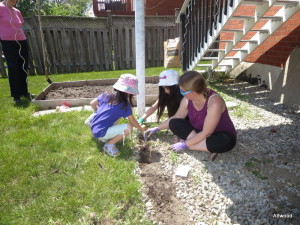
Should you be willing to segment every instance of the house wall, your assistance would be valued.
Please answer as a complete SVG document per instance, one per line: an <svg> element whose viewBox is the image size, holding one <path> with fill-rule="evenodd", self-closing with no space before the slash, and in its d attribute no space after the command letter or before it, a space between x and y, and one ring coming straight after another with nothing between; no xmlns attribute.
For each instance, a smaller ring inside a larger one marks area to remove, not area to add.
<svg viewBox="0 0 300 225"><path fill-rule="evenodd" d="M300 112L300 88L299 90L300 83L299 74L300 66L299 62L300 54L300 47L298 47L294 49L286 62L286 65L284 69L280 74L280 75L275 84L273 89L270 93L269 97L274 101L282 103L291 107L296 111Z"/></svg>
<svg viewBox="0 0 300 225"><path fill-rule="evenodd" d="M247 57L246 57L244 61L250 63L255 63L250 67L246 71L247 75L252 74L260 74L263 80L265 80L267 84L269 89L272 90L283 68L284 68L288 58L293 50L300 45L300 11L293 16L282 26L277 30L259 46Z"/></svg>
<svg viewBox="0 0 300 225"><path fill-rule="evenodd" d="M267 86L268 90L272 90L283 68L277 66L267 65L269 64L254 63L253 65L249 67L246 71L246 74L249 76L251 73L252 77L257 77L255 76L260 75L262 81L264 81Z"/></svg>
<svg viewBox="0 0 300 225"><path fill-rule="evenodd" d="M167 16L168 15L172 16L175 15L175 9L177 8L181 8L184 1L185 0L145 0L145 14L146 16L159 15ZM112 11L110 15L133 15L135 14L134 7L134 0L128 0L127 3L126 8L126 12L116 12ZM97 17L103 17L107 16L107 12L105 11L99 11L98 8L98 2L97 0L93 0L93 7L94 15Z"/></svg>
<svg viewBox="0 0 300 225"><path fill-rule="evenodd" d="M145 14L148 15L175 15L175 9L177 8L181 8L184 1L185 0L149 0L145 1Z"/></svg>
<svg viewBox="0 0 300 225"><path fill-rule="evenodd" d="M101 9L103 6L105 9L105 5L107 5L106 1L104 0L93 0L93 11L95 16L98 17L104 17L108 16L108 14L106 10ZM134 15L135 13L132 8L133 8L133 4L132 0L127 0L129 1L123 0L119 0L125 3L126 1L126 6L124 11L124 9L116 11L112 11L111 10L110 15ZM100 11L99 9L100 7Z"/></svg>
<svg viewBox="0 0 300 225"><path fill-rule="evenodd" d="M279 67L283 67L287 59L296 46L300 46L300 11L294 15L283 25L277 30L268 38L264 41L262 45L258 46L244 61L248 62L252 62L271 65Z"/></svg>

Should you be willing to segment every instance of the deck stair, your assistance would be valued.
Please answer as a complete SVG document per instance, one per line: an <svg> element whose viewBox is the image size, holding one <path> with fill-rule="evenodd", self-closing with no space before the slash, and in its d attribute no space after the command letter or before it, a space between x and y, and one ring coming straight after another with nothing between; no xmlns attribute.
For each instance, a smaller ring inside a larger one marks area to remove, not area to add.
<svg viewBox="0 0 300 225"><path fill-rule="evenodd" d="M250 0L226 0L223 6L224 9L221 14L219 13L218 18L214 18L216 22L215 21L211 29L209 29L205 40L200 38L195 33L187 33L188 28L183 38L190 38L192 41L184 40L183 51L189 51L191 57L186 64L186 70L196 69L201 67L201 71L206 70L216 70L223 67L222 71L229 72L237 66L271 35L291 17L300 10L300 0ZM197 7L197 0L186 1L181 11L181 15L185 14L186 27L191 29L190 24L194 24L193 17L187 18L193 15L193 7ZM243 16L240 9L246 6L252 7L255 11L251 15ZM195 40L202 40L200 47L196 47L196 51L187 48L198 45ZM207 59L211 63L200 64L200 62ZM242 24L242 27L235 27L231 24ZM226 36L226 32L232 38L220 38ZM219 0L211 0L217 2Z"/></svg>

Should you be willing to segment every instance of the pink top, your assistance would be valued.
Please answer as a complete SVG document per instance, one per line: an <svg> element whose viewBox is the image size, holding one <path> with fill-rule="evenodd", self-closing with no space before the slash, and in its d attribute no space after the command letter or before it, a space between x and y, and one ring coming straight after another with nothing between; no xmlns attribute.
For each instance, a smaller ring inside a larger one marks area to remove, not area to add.
<svg viewBox="0 0 300 225"><path fill-rule="evenodd" d="M202 131L204 123L205 118L207 114L207 108L209 97L210 97L214 94L218 94L216 92L210 89L208 98L206 100L205 104L202 109L198 111L193 105L192 100L188 101L188 114L189 120L192 126L196 129L200 131ZM219 122L215 130L214 129L214 133L221 131L226 131L230 133L236 137L237 133L235 128L229 116L227 108L227 106L225 110L222 114Z"/></svg>
<svg viewBox="0 0 300 225"><path fill-rule="evenodd" d="M22 29L22 25L24 21L22 16L19 10L13 7L9 8L1 2L0 5L0 40L16 40L20 41L22 40L26 40L26 37L23 30Z"/></svg>

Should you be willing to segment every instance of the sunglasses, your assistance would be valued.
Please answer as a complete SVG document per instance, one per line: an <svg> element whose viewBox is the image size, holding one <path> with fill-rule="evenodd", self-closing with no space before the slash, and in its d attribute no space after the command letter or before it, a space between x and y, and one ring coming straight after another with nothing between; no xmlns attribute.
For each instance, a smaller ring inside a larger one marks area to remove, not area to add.
<svg viewBox="0 0 300 225"><path fill-rule="evenodd" d="M181 87L180 89L180 92L183 96L187 94L193 92L191 91L185 91L187 92L182 91Z"/></svg>

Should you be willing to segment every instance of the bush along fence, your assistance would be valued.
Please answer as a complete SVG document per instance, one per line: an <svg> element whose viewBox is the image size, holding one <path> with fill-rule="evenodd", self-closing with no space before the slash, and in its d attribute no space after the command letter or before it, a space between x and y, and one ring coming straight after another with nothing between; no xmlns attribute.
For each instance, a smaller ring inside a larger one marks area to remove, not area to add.
<svg viewBox="0 0 300 225"><path fill-rule="evenodd" d="M40 24L37 17L24 18L25 22L23 28L29 43L29 75L44 74L67 73L112 70L130 69L135 68L135 21L134 16L113 16L109 15L106 17L90 18L86 17L76 17L42 16ZM145 51L146 67L163 66L164 52L163 42L169 39L176 38L179 34L179 30L175 23L175 16L147 16L145 19ZM4 59L0 56L0 73L3 77L7 76ZM44 39L44 43L40 40Z"/></svg>

